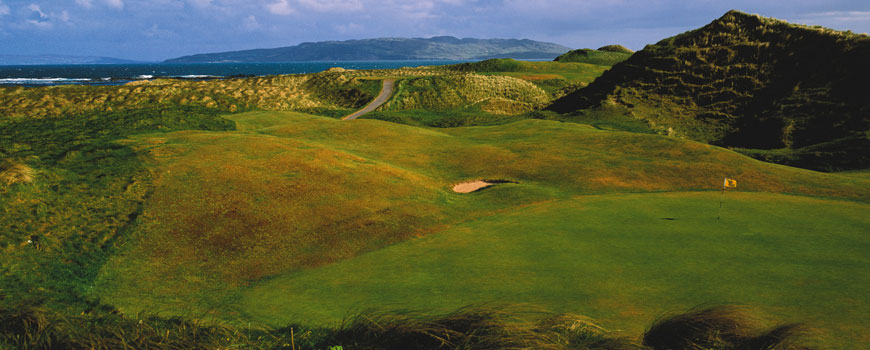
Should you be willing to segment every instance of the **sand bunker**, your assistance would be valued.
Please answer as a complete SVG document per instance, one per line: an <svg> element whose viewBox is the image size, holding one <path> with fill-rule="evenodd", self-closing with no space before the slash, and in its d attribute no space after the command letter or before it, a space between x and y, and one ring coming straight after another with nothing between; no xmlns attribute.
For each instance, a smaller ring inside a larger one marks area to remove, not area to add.
<svg viewBox="0 0 870 350"><path fill-rule="evenodd" d="M481 180L476 180L478 181L466 182L458 184L453 187L453 191L459 193L468 193L473 192L486 187L493 185L493 183L486 182Z"/></svg>
<svg viewBox="0 0 870 350"><path fill-rule="evenodd" d="M457 184L453 187L453 191L459 193L470 193L496 184L505 183L516 183L518 182L507 180L477 180L475 181L465 182Z"/></svg>

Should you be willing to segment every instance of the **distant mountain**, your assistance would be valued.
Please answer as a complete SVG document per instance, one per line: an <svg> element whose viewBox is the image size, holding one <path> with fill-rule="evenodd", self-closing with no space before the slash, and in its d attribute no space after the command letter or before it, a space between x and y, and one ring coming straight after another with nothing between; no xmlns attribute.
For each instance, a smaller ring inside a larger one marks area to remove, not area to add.
<svg viewBox="0 0 870 350"><path fill-rule="evenodd" d="M382 60L449 60L503 58L538 59L551 59L571 49L561 45L524 39L476 39L468 38L460 39L449 36L426 38L385 38L343 41L309 42L295 46L269 49L261 49L215 53L200 54L171 59L166 63L206 63L229 62L278 62L301 61L359 61Z"/></svg>
<svg viewBox="0 0 870 350"><path fill-rule="evenodd" d="M624 110L626 114L647 121L651 127L662 132L735 149L756 158L789 165L828 171L870 167L870 99L866 93L870 75L870 36L832 30L816 26L803 26L731 10L722 17L703 27L650 45L613 67L588 86L554 102L548 109L563 113L589 109Z"/></svg>
<svg viewBox="0 0 870 350"><path fill-rule="evenodd" d="M142 63L135 61L109 57L85 56L59 55L10 55L0 54L0 65L43 65L66 64L115 64Z"/></svg>

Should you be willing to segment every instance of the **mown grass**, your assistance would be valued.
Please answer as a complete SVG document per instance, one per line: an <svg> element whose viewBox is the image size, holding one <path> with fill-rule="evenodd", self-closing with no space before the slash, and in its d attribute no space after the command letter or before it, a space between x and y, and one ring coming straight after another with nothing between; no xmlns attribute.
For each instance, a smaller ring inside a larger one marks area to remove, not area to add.
<svg viewBox="0 0 870 350"><path fill-rule="evenodd" d="M500 125L524 119L526 118L527 114L515 115L498 115L482 111L478 108L467 108L465 109L459 109L448 112L435 112L427 110L381 111L376 111L366 114L361 118L368 119L373 119L414 126L436 127L441 128L467 126Z"/></svg>
<svg viewBox="0 0 870 350"><path fill-rule="evenodd" d="M329 266L283 275L245 288L237 306L250 317L266 323L303 319L311 324L337 322L351 308L412 308L421 304L435 310L450 310L467 303L495 300L538 304L557 312L578 312L635 334L643 330L647 320L666 311L684 309L700 303L736 302L760 308L783 319L801 320L826 331L834 348L863 348L870 340L862 335L868 324L864 315L870 310L870 301L862 291L870 281L863 272L869 265L865 253L870 243L864 234L870 222L865 215L867 204L758 193L727 193L719 221L717 216L719 192L586 196L540 203L459 224L439 234L409 241ZM471 195L478 202L514 199L522 184L496 187Z"/></svg>
<svg viewBox="0 0 870 350"><path fill-rule="evenodd" d="M556 58L554 61L559 62L577 62L584 63L607 66L612 66L627 59L631 54L630 52L626 52L623 47L624 50L605 50L579 49L570 51Z"/></svg>
<svg viewBox="0 0 870 350"><path fill-rule="evenodd" d="M768 230L781 239L758 241L767 248L787 244L781 221L795 219L798 226L817 227L808 231L807 241L822 246L835 243L818 240L823 229L809 224L811 207L833 207L826 229L844 227L848 236L828 250L860 246L861 238L848 230L862 230L866 222L841 214L864 210L868 186L865 179L819 173L764 163L710 145L660 136L601 130L585 125L528 119L505 125L443 129L425 129L373 120L347 122L290 112L254 112L231 115L242 132L184 132L138 136L126 142L154 158L155 189L138 218L139 222L119 253L102 269L92 294L128 312L157 309L170 314L208 314L216 317L320 321L342 317L348 308L374 301L387 305L418 302L450 309L458 302L539 296L545 305L583 308L592 294L587 289L626 293L618 299L594 301L601 318L630 323L629 318L604 313L639 309L651 318L656 313L648 305L689 306L680 302L702 303L717 293L685 283L690 280L707 278L702 270L691 270L661 280L630 273L613 281L611 268L621 261L569 248L586 238L572 231L554 237L551 233L592 224L600 236L619 235L629 207L642 208L648 200L613 195L605 208L585 216L576 211L596 203L581 201L573 196L620 192L715 191L725 175L739 179L742 191L791 193L853 199L858 203L817 201L803 207L800 197L781 197L786 215L750 230L759 234ZM654 200L670 204L653 221L633 222L636 233L614 242L631 253L653 247L647 252L710 266L709 253L738 243L710 239L741 236L756 221L776 217L766 209L779 198L760 194L729 198L758 213L724 229L699 213L714 215L717 192L704 192ZM399 258L385 255L407 246L459 235L478 251L432 253L439 249L420 249ZM502 184L472 195L450 193L453 183L480 178L511 180L519 184ZM656 243L675 227L658 217L672 217L678 213L697 216L676 222L680 232L670 245ZM779 296L757 300L748 292L733 297L780 310ZM534 270L524 271L508 264L497 269L506 275L488 275L485 266L498 266L506 260ZM525 206L542 209L514 222L511 214ZM571 257L589 255L589 265L579 272ZM821 288L804 294L798 290L783 299L793 301L827 289ZM685 289L669 298L660 292L672 284ZM659 291L649 304L635 301L651 289ZM757 279L740 281L766 292L766 282ZM740 267L748 279L763 271ZM679 250L691 236L700 244ZM574 305L564 302L568 294L580 295ZM673 259L650 267L680 266ZM787 266L789 259L758 266ZM766 261L773 258L762 254L746 261ZM437 291L452 284L458 289L445 294ZM826 305L830 309L844 306L840 299ZM794 251L818 249L809 245L794 247ZM359 286L358 277L373 284ZM705 281L716 288L727 284ZM630 281L641 287L632 292ZM587 276L582 282L569 276ZM566 251L555 255L554 246Z"/></svg>

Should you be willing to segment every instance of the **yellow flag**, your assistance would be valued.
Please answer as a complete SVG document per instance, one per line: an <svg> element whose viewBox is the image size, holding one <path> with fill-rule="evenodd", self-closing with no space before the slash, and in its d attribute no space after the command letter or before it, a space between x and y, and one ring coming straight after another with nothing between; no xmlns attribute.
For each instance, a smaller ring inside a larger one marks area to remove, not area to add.
<svg viewBox="0 0 870 350"><path fill-rule="evenodd" d="M728 188L736 188L737 186L737 181L734 179L730 179L726 177L724 181L723 187Z"/></svg>

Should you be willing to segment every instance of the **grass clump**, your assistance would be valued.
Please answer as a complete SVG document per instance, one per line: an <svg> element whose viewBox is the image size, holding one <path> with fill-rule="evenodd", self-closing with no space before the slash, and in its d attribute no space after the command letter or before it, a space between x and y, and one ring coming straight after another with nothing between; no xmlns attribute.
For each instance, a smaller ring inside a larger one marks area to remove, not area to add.
<svg viewBox="0 0 870 350"><path fill-rule="evenodd" d="M656 321L642 337L642 344L620 333L607 331L586 317L568 314L549 316L539 320L529 319L515 306L471 306L440 316L409 312L392 313L370 312L358 314L337 327L315 328L288 326L277 329L242 327L226 324L221 325L183 318L163 318L153 315L124 316L108 306L75 315L67 315L36 305L0 305L0 347L28 349L228 349L232 348L313 350L318 349L379 350L413 349L418 350L482 349L501 350L535 349L548 350L807 350L816 348L808 343L800 325L791 324L758 333L755 325L747 325L743 314L734 312L730 306L693 311Z"/></svg>
<svg viewBox="0 0 870 350"><path fill-rule="evenodd" d="M654 350L707 350L712 349L739 350L766 350L770 349L785 350L806 350L815 348L805 338L808 329L799 324L786 324L767 329L745 309L733 306L717 306L708 308L696 309L683 313L666 316L655 321L644 334L642 344Z"/></svg>
<svg viewBox="0 0 870 350"><path fill-rule="evenodd" d="M0 182L9 185L20 183L29 183L33 182L35 174L35 170L25 164L8 160L0 161Z"/></svg>
<svg viewBox="0 0 870 350"><path fill-rule="evenodd" d="M172 318L162 318L155 315L138 315L134 317L127 317L106 306L76 315L62 313L43 306L25 303L0 305L0 348L61 350L84 349L104 350L115 349L225 349L236 348L261 349L282 349L285 339L279 334L256 329L241 329L226 325L208 324L202 321L176 317Z"/></svg>

